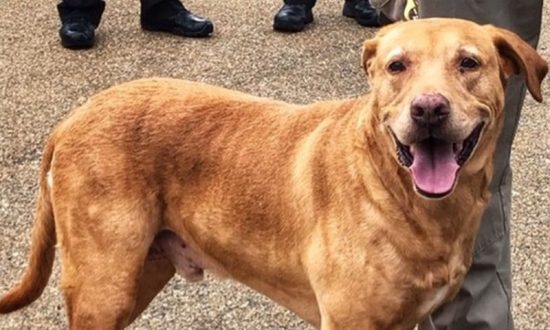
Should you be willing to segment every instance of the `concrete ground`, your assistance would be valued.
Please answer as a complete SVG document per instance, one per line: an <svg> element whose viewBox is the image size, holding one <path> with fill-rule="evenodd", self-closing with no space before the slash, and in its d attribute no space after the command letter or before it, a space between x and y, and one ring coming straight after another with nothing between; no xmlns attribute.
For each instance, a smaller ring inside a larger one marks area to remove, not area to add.
<svg viewBox="0 0 550 330"><path fill-rule="evenodd" d="M271 28L273 15L280 5L280 0L256 1L228 0L222 1L190 0L185 3L188 7L213 19L216 31L212 39L194 40L141 31L139 24L139 1L109 0L100 29L97 48L86 51L69 51L60 47L57 33L59 24L54 1L3 0L0 18L0 294L17 282L26 264L36 187L37 170L43 141L54 124L60 121L69 110L82 103L91 95L111 85L141 77L164 76L203 81L263 96L304 103L322 99L342 98L366 93L367 83L361 68L359 51L363 40L372 36L374 30L360 27L340 14L343 1L324 0L315 8L316 22L304 33L293 35L274 33ZM513 153L514 182L512 235L513 239L514 312L518 329L535 330L550 329L550 291L548 287L550 270L550 113L547 101L538 105L528 96ZM175 277L134 325L132 329L310 329L291 313L237 284L212 280L196 284L189 284ZM66 319L59 288L59 263L55 263L53 278L41 298L28 309L6 316L0 316L0 329L61 329L66 327ZM550 3L546 2L541 51L545 59L550 59ZM545 98L550 99L550 84L548 78L543 86Z"/></svg>

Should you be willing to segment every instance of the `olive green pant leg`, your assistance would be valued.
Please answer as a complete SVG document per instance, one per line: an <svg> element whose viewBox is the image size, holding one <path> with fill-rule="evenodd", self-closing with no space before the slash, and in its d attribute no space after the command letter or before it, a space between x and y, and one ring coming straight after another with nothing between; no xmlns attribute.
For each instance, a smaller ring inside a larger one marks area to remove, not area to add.
<svg viewBox="0 0 550 330"><path fill-rule="evenodd" d="M506 87L505 124L497 145L494 177L491 185L492 197L483 218L475 244L473 263L457 296L453 301L441 307L427 320L419 326L420 330L446 329L451 330L514 330L511 309L510 213L512 176L510 166L510 153L525 95L525 86L521 77L512 77ZM470 0L419 0L419 18L436 17L452 17L468 19L483 24L491 24L514 31L535 47L540 34L542 11L542 0L488 0L484 1Z"/></svg>

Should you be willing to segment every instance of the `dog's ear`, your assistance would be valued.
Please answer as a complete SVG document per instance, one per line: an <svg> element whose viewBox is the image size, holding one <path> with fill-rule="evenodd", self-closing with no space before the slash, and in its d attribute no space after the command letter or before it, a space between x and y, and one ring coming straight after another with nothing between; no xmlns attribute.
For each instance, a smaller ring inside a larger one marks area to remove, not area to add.
<svg viewBox="0 0 550 330"><path fill-rule="evenodd" d="M548 71L548 64L528 43L524 41L516 34L503 29L488 25L484 27L491 33L495 45L500 55L500 63L501 69L506 79L513 74L519 74L523 75L528 89L535 100L542 103L541 83Z"/></svg>
<svg viewBox="0 0 550 330"><path fill-rule="evenodd" d="M373 74L372 69L372 61L376 54L376 53L378 42L377 38L376 37L372 39L370 39L365 41L363 45L362 56L362 65L364 70L367 74L368 77L371 78Z"/></svg>

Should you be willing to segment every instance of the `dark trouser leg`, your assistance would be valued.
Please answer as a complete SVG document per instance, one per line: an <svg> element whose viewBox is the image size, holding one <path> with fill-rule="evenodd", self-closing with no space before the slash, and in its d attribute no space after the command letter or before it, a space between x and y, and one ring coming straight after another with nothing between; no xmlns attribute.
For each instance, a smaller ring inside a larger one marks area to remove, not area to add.
<svg viewBox="0 0 550 330"><path fill-rule="evenodd" d="M160 19L172 16L185 9L183 5L180 1L176 0L141 0L141 18L149 18Z"/></svg>
<svg viewBox="0 0 550 330"><path fill-rule="evenodd" d="M483 218L475 245L473 264L457 297L451 302L443 306L418 328L421 330L445 329L450 330L514 330L511 309L510 215L511 177L510 152L525 94L525 85L520 77L513 77L508 83L506 91L505 122L497 147L494 177L491 185L492 197ZM419 17L456 17L472 20L483 24L488 23L514 31L533 46L537 44L540 33L542 10L542 0L490 0L484 1L468 0L445 1L441 0L420 0Z"/></svg>
<svg viewBox="0 0 550 330"><path fill-rule="evenodd" d="M284 0L284 3L290 5L298 5L302 4L309 8L313 8L315 5L317 0Z"/></svg>
<svg viewBox="0 0 550 330"><path fill-rule="evenodd" d="M84 19L92 24L96 29L99 24L103 12L105 7L105 2L102 0L63 0L57 7L60 18L62 23L68 22L73 19Z"/></svg>

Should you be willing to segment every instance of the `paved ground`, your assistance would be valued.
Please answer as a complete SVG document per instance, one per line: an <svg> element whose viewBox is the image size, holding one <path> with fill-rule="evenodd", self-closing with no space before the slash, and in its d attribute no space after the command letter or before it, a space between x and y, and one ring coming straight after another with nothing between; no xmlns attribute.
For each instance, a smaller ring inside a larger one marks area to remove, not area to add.
<svg viewBox="0 0 550 330"><path fill-rule="evenodd" d="M361 42L372 35L373 30L359 27L340 15L342 1L323 0L316 9L317 21L306 33L291 35L274 33L271 28L273 14L281 3L277 0L261 1L227 0L223 1L195 0L186 2L188 6L200 13L207 13L216 23L215 37L205 40L193 40L142 32L139 27L137 1L109 0L99 34L99 44L94 50L73 52L61 48L58 43L58 21L54 1L3 0L0 16L0 293L4 291L18 279L26 263L41 145L49 131L70 109L84 102L89 95L114 84L141 77L166 76L204 81L264 96L303 103L321 99L340 98L365 93L367 85L358 59ZM513 199L514 312L518 329L537 330L550 329L550 291L547 286L550 269L550 155L550 121L549 100L539 106L528 97L514 149L515 181ZM307 329L306 325L290 313L247 289L231 283L212 280L191 286L176 277L134 325L134 329ZM55 264L54 277L39 301L23 311L0 318L0 329L61 329L67 325L58 286L59 263ZM550 59L550 5L547 1L546 6L541 48L546 59ZM544 88L545 97L550 100L550 85L547 79Z"/></svg>

